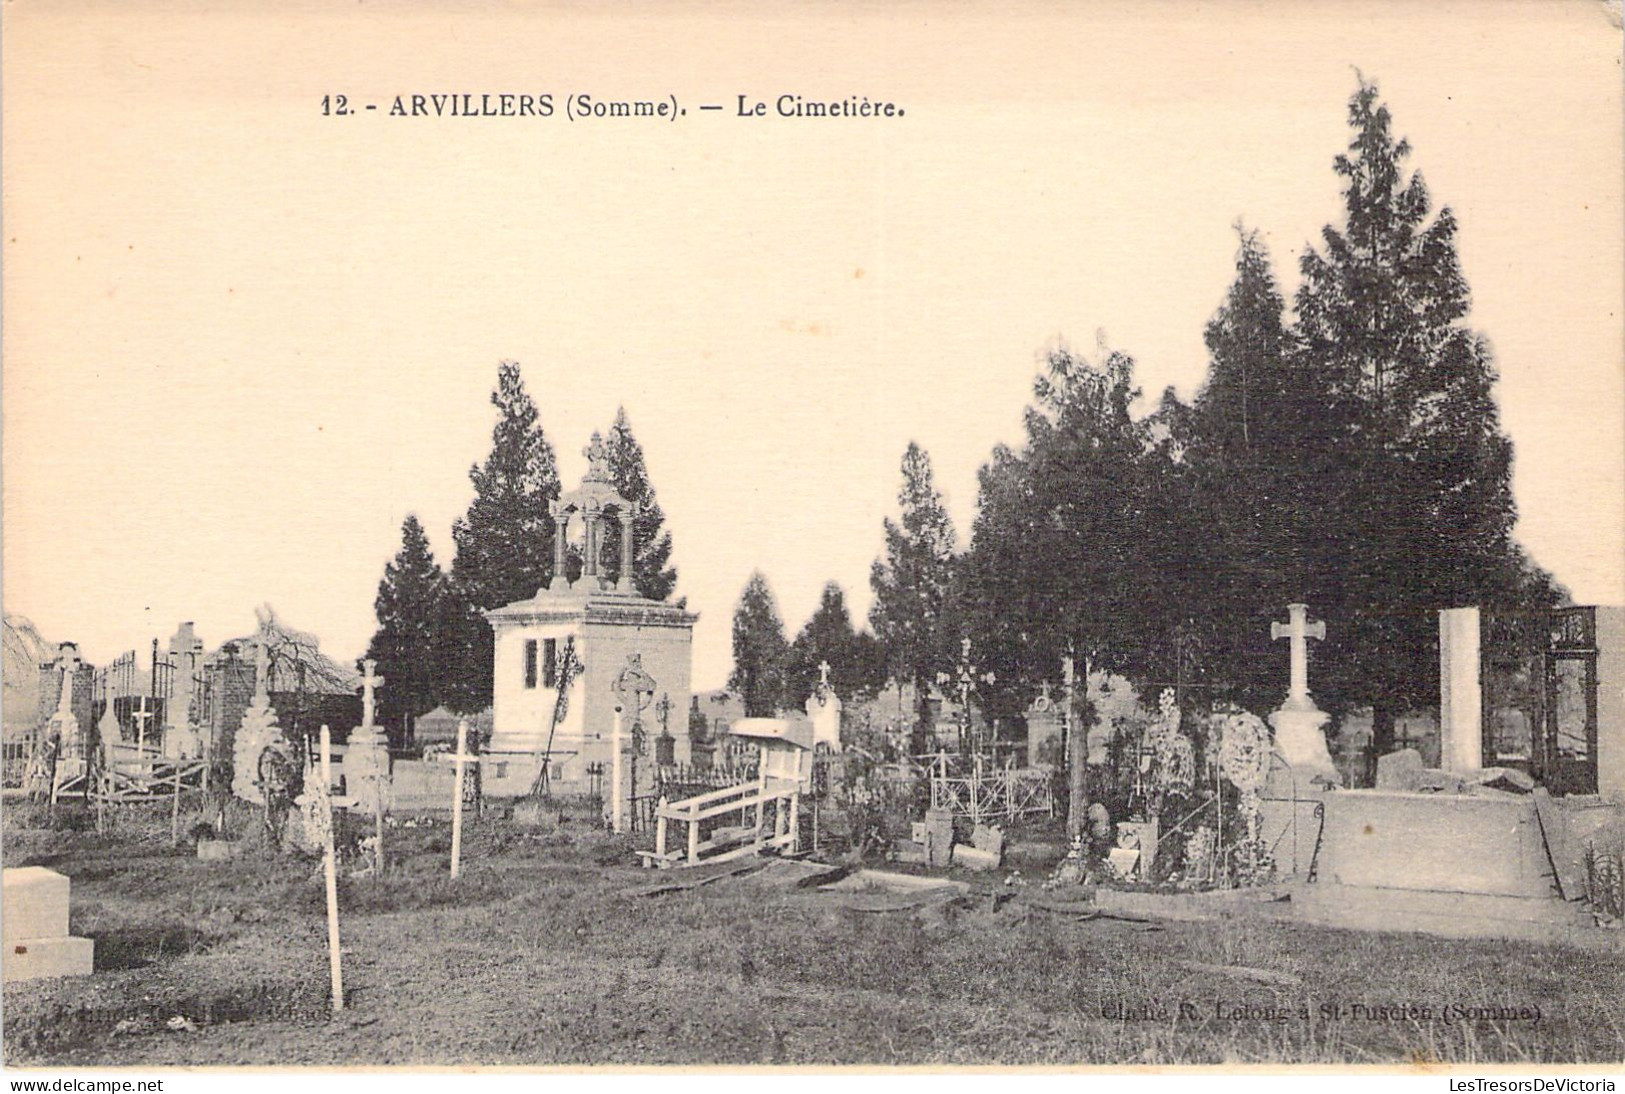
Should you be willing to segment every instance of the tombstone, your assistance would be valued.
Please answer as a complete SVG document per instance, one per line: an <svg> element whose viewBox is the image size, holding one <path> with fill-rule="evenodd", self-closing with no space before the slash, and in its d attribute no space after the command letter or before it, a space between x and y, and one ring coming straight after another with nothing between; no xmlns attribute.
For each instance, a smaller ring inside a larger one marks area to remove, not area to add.
<svg viewBox="0 0 1625 1094"><path fill-rule="evenodd" d="M1035 698L1025 713L1027 729L1027 762L1029 766L1047 763L1059 765L1062 751L1062 713L1050 694L1050 684L1046 681L1042 686L1041 694Z"/></svg>
<svg viewBox="0 0 1625 1094"><path fill-rule="evenodd" d="M45 736L57 738L60 759L83 759L84 740L80 721L74 711L76 683L82 663L75 642L62 642L59 647L59 655L54 665L61 678L57 706L47 723Z"/></svg>
<svg viewBox="0 0 1625 1094"><path fill-rule="evenodd" d="M1381 790L1414 791L1421 789L1424 770L1424 764L1420 753L1416 749L1406 748L1377 758L1375 788Z"/></svg>
<svg viewBox="0 0 1625 1094"><path fill-rule="evenodd" d="M192 716L193 699L196 688L196 675L202 662L204 643L194 634L193 623L187 622L181 624L168 646L173 671L171 691L165 710L165 723L163 735L163 754L166 759L193 759L201 755L201 736Z"/></svg>
<svg viewBox="0 0 1625 1094"><path fill-rule="evenodd" d="M1272 639L1288 638L1290 648L1290 679L1288 696L1281 707L1268 718L1275 731L1275 746L1291 769L1292 781L1298 791L1311 791L1317 775L1334 785L1342 785L1328 749L1323 728L1331 716L1316 707L1308 687L1307 644L1309 639L1325 640L1325 621L1308 622L1308 607L1303 604L1290 604L1288 624L1272 623Z"/></svg>
<svg viewBox="0 0 1625 1094"><path fill-rule="evenodd" d="M239 799L258 805L267 804L261 786L261 760L267 749L279 744L286 746L276 711L271 705L269 695L269 651L263 643L256 643L255 689L253 698L244 712L234 740L232 792Z"/></svg>
<svg viewBox="0 0 1625 1094"><path fill-rule="evenodd" d="M805 710L812 723L814 748L820 744L827 744L833 752L841 749L840 735L842 702L829 683L829 665L826 660L819 665L821 680L805 703Z"/></svg>
<svg viewBox="0 0 1625 1094"><path fill-rule="evenodd" d="M7 982L92 973L94 941L69 935L70 881L66 876L42 867L5 868L0 886L0 936L4 943L3 979Z"/></svg>
<svg viewBox="0 0 1625 1094"><path fill-rule="evenodd" d="M1440 764L1445 771L1461 774L1482 767L1482 691L1480 673L1480 613L1477 607L1441 610L1439 616L1440 676Z"/></svg>
<svg viewBox="0 0 1625 1094"><path fill-rule="evenodd" d="M122 725L117 716L112 688L109 684L106 689L106 695L103 713L97 724L98 731L104 756L109 755L113 746L122 740Z"/></svg>
<svg viewBox="0 0 1625 1094"><path fill-rule="evenodd" d="M380 819L388 810L390 803L390 760L386 735L375 723L375 690L385 684L385 679L375 674L376 661L369 658L363 662L365 672L362 679L363 724L351 731L342 766L346 793L352 800L357 812Z"/></svg>

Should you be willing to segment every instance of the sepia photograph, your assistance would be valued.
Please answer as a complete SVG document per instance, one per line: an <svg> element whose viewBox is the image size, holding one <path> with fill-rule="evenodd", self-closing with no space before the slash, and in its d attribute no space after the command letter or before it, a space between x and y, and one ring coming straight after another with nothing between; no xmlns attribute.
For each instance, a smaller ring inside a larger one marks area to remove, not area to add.
<svg viewBox="0 0 1625 1094"><path fill-rule="evenodd" d="M3 1070L49 1078L108 1069L280 1069L283 1082L345 1069L851 1069L1364 1070L1433 1075L1619 1076L1625 1063L1625 104L1620 1L667 4L12 0L3 19L3 798Z"/></svg>

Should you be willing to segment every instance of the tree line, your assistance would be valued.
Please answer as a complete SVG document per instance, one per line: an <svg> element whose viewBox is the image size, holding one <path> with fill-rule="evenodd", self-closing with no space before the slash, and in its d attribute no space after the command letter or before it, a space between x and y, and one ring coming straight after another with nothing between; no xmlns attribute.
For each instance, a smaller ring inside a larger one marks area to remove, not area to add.
<svg viewBox="0 0 1625 1094"><path fill-rule="evenodd" d="M914 684L922 707L937 673L951 671L965 636L997 681L983 692L993 715L1016 715L1059 670L1064 655L1156 685L1178 684L1261 711L1273 708L1285 693L1285 652L1271 646L1270 623L1299 601L1330 622L1310 680L1319 702L1334 712L1369 704L1379 752L1390 744L1396 714L1437 701L1437 610L1466 604L1511 611L1550 606L1564 593L1513 541L1512 446L1499 421L1491 346L1467 324L1471 297L1456 251L1457 220L1447 206L1434 213L1422 174L1405 169L1411 146L1397 137L1375 84L1362 79L1348 106L1351 144L1334 159L1345 211L1301 256L1299 285L1289 310L1260 233L1238 223L1234 278L1203 334L1209 360L1205 381L1189 403L1170 388L1141 416L1132 356L1101 341L1091 356L1057 344L1034 382L1021 446L998 445L980 471L978 503L969 544L959 551L925 452L912 443L903 457L899 522L886 521L884 554L873 568L873 632L885 676ZM735 618L735 686L749 691L772 679L771 607L758 574Z"/></svg>
<svg viewBox="0 0 1625 1094"><path fill-rule="evenodd" d="M1302 253L1298 287L1289 308L1260 233L1238 223L1234 278L1206 327L1207 377L1190 402L1170 388L1143 414L1132 356L1101 341L1089 355L1059 343L1046 352L1018 445L997 445L982 468L970 541L960 548L924 448L910 442L902 458L898 518L885 520L867 628L854 623L839 584L826 584L817 610L792 641L763 573L751 574L733 614L733 689L753 716L798 704L813 690L825 661L844 694L877 692L888 681L914 685L922 725L936 674L952 671L965 636L996 681L982 692L992 715L1018 714L1067 656L1151 684L1177 683L1263 711L1282 698L1285 656L1268 635L1291 601L1330 621L1310 679L1318 701L1333 712L1370 704L1379 750L1389 742L1396 714L1437 700L1437 610L1475 604L1494 610L1552 606L1565 594L1513 541L1512 450L1494 399L1495 363L1488 340L1469 326L1470 292L1456 252L1456 219L1448 206L1437 209L1374 84L1363 79L1348 103L1349 147L1332 162L1342 188L1343 216ZM453 530L457 556L443 574L413 516L378 591L379 630L369 650L391 679L385 709L409 717L442 702L461 711L489 703L492 634L478 612L535 594L551 577L553 525L547 505L560 492L556 463L515 365L503 364L493 401L500 414L488 460L470 470L476 498ZM635 586L660 601L672 594L671 540L624 410L607 436L618 491L639 505ZM612 542L605 561L613 577L619 554Z"/></svg>

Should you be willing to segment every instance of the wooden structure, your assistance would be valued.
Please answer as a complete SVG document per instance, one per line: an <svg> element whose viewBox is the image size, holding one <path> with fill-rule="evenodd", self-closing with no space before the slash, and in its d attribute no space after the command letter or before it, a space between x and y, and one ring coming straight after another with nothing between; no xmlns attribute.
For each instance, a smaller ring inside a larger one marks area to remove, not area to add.
<svg viewBox="0 0 1625 1094"><path fill-rule="evenodd" d="M810 788L813 755L807 727L781 719L747 718L734 722L731 735L756 742L760 751L756 779L674 802L661 801L656 811L656 851L642 853L646 864L666 868L682 863L692 866L704 861L715 862L756 854L770 848L794 854L799 848L800 797ZM748 824L713 827L709 837L702 840L701 823L737 813ZM668 851L669 826L674 821L686 824L686 846ZM773 826L769 833L765 817L770 803L773 807Z"/></svg>

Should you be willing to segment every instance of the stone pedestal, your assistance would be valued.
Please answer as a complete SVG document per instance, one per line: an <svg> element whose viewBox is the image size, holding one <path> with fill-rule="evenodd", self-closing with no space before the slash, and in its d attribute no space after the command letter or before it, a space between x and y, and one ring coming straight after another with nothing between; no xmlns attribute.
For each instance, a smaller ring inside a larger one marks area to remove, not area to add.
<svg viewBox="0 0 1625 1094"><path fill-rule="evenodd" d="M0 934L4 941L3 976L5 982L92 973L94 944L91 939L69 936L70 881L67 877L42 867L7 868L3 872L3 904L0 908Z"/></svg>
<svg viewBox="0 0 1625 1094"><path fill-rule="evenodd" d="M1290 765L1292 780L1301 792L1315 789L1310 784L1319 775L1340 786L1341 781L1327 747L1323 729L1331 715L1310 705L1307 709L1294 708L1290 703L1269 716L1268 721L1274 730L1275 744L1285 762Z"/></svg>

